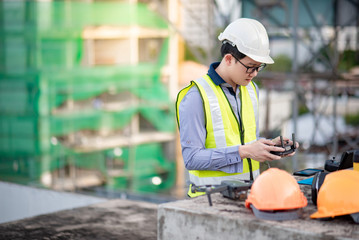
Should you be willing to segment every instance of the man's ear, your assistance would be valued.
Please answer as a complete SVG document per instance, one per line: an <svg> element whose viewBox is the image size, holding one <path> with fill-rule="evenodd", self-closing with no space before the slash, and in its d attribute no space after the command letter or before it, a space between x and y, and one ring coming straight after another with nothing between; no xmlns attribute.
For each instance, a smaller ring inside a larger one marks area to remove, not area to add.
<svg viewBox="0 0 359 240"><path fill-rule="evenodd" d="M224 57L225 62L228 66L229 65L234 62L232 61L234 60L231 54L226 54Z"/></svg>

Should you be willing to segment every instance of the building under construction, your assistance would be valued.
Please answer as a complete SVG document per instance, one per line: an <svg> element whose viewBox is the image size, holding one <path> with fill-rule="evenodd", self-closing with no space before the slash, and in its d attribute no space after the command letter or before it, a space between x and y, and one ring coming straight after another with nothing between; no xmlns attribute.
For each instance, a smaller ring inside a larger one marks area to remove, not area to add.
<svg viewBox="0 0 359 240"><path fill-rule="evenodd" d="M174 79L167 69L175 69L178 64L169 59L172 36L169 23L146 4L140 2L122 1L113 2L97 1L0 1L1 25L0 111L1 119L0 175L2 180L47 187L60 190L70 190L102 185L106 188L136 192L155 192L168 191L174 186L176 178L176 165L173 153L175 134L174 112L169 88Z"/></svg>

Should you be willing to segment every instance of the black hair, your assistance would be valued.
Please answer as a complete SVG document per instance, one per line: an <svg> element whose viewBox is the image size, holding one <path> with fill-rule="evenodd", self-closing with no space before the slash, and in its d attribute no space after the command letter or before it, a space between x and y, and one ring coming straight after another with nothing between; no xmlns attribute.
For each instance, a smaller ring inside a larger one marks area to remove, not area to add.
<svg viewBox="0 0 359 240"><path fill-rule="evenodd" d="M226 42L224 42L221 47L221 54L222 58L227 54L231 54L235 56L236 58L240 60L247 56L238 50L236 46L232 46L230 43Z"/></svg>

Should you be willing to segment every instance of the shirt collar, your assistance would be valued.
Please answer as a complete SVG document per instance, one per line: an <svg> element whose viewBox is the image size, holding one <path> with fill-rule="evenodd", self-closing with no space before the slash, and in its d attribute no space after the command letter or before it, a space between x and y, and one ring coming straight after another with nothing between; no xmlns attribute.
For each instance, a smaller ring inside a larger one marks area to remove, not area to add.
<svg viewBox="0 0 359 240"><path fill-rule="evenodd" d="M226 83L215 70L218 66L219 66L220 62L215 62L211 64L209 68L208 73L207 73L212 80L216 85L220 85L221 84Z"/></svg>

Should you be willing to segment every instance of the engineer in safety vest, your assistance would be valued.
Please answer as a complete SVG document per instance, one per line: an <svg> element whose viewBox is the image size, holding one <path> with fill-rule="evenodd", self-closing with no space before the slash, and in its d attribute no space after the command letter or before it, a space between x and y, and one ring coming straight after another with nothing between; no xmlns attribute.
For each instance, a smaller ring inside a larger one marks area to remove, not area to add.
<svg viewBox="0 0 359 240"><path fill-rule="evenodd" d="M178 93L176 104L177 121L179 129L183 157L186 169L189 169L189 181L197 186L206 185L218 185L224 180L254 180L259 174L260 162L278 160L282 157L270 153L270 151L285 151L281 148L273 146L280 145L280 138L270 139L259 138L258 115L258 87L252 80L266 65L275 63L269 55L269 42L266 30L262 24L254 19L240 18L228 25L218 38L222 43L221 52L222 60L211 64L206 75L192 82ZM202 194L194 194L189 191L188 196L193 197ZM287 138L282 138L286 141L292 142Z"/></svg>

